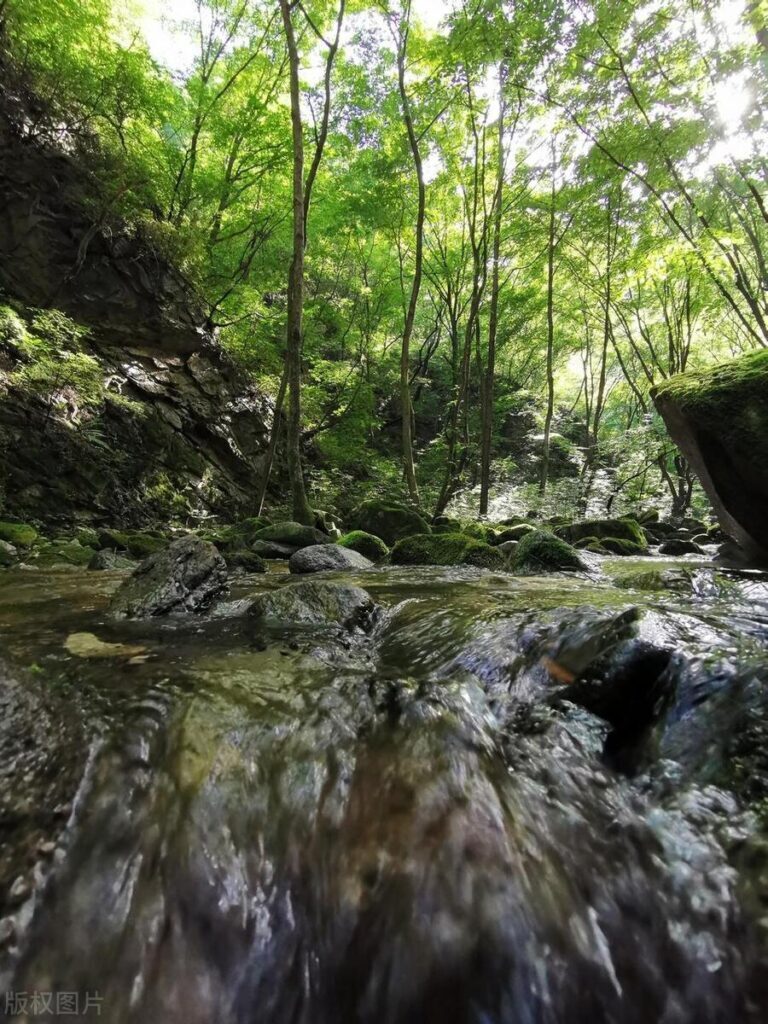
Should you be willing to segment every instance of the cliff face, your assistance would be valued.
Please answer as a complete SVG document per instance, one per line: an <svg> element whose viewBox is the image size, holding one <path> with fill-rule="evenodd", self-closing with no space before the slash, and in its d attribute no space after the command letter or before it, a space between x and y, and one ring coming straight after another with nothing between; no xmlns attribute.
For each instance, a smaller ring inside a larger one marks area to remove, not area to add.
<svg viewBox="0 0 768 1024"><path fill-rule="evenodd" d="M67 153L59 142L28 134L29 112L22 101L0 90L0 306L0 429L0 480L5 514L44 522L95 521L140 525L154 519L252 515L272 417L271 401L246 381L217 345L188 283L169 262L108 216L108 202L93 193L95 185L82 157Z"/></svg>

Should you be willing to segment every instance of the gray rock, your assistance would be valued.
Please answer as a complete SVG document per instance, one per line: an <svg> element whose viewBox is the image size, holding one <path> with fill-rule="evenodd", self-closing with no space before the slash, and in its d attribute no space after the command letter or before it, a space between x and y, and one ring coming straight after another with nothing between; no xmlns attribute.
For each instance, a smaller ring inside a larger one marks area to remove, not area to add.
<svg viewBox="0 0 768 1024"><path fill-rule="evenodd" d="M223 558L213 544L193 536L187 536L174 542L164 550L151 555L142 562L116 593L110 607L111 614L118 618L138 618L180 612L191 612L201 610L226 587L227 569Z"/></svg>
<svg viewBox="0 0 768 1024"><path fill-rule="evenodd" d="M17 548L9 542L0 539L0 566L9 566L15 564L18 560L18 555Z"/></svg>
<svg viewBox="0 0 768 1024"><path fill-rule="evenodd" d="M130 559L111 550L105 549L95 553L89 562L87 568L90 570L117 570L121 569L134 568L136 563Z"/></svg>
<svg viewBox="0 0 768 1024"><path fill-rule="evenodd" d="M311 573L331 570L362 569L373 567L373 562L358 552L335 544L321 544L303 548L292 555L289 561L289 569L292 574Z"/></svg>
<svg viewBox="0 0 768 1024"><path fill-rule="evenodd" d="M367 631L371 629L378 613L378 607L367 592L358 587L319 581L307 581L285 586L257 598L249 609L249 614L257 618L297 624L326 625L338 625L350 630L357 628Z"/></svg>
<svg viewBox="0 0 768 1024"><path fill-rule="evenodd" d="M289 559L299 548L294 546L268 540L256 540L251 546L251 551L262 558L267 559Z"/></svg>

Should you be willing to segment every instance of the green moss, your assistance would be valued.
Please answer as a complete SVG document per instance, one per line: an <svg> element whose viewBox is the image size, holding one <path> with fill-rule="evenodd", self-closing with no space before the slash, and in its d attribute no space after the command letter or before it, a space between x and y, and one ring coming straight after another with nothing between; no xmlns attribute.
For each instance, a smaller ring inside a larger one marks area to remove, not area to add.
<svg viewBox="0 0 768 1024"><path fill-rule="evenodd" d="M30 547L38 537L38 533L36 529L28 524L9 522L0 522L0 539L8 542L18 547Z"/></svg>
<svg viewBox="0 0 768 1024"><path fill-rule="evenodd" d="M329 542L329 537L315 528L290 521L286 521L257 529L253 536L253 540L272 541L298 548L316 544Z"/></svg>
<svg viewBox="0 0 768 1024"><path fill-rule="evenodd" d="M399 540L392 549L391 558L393 564L406 565L475 565L490 568L501 568L505 565L503 555L488 545L464 534L429 534L413 535Z"/></svg>
<svg viewBox="0 0 768 1024"><path fill-rule="evenodd" d="M0 308L0 344L6 344L15 347L23 344L26 336L26 329L24 323L12 308L3 304Z"/></svg>
<svg viewBox="0 0 768 1024"><path fill-rule="evenodd" d="M520 573L536 573L554 571L584 570L586 567L573 547L550 532L538 530L523 536L513 554L512 563L513 570Z"/></svg>
<svg viewBox="0 0 768 1024"><path fill-rule="evenodd" d="M81 566L87 566L93 556L94 552L90 547L84 547L76 541L54 541L43 544L39 549L35 564L44 567L59 564L65 564Z"/></svg>
<svg viewBox="0 0 768 1024"><path fill-rule="evenodd" d="M337 542L340 546L354 550L375 562L381 562L389 556L389 548L381 538L361 530L356 530L343 535Z"/></svg>
<svg viewBox="0 0 768 1024"><path fill-rule="evenodd" d="M228 552L224 555L227 566L233 569L237 569L247 573L264 573L268 570L266 564L262 558L254 552L247 550L237 550Z"/></svg>
<svg viewBox="0 0 768 1024"><path fill-rule="evenodd" d="M136 558L143 558L168 546L163 538L144 533L140 533L111 530L104 530L99 533L98 541L101 548L112 550L127 551Z"/></svg>
<svg viewBox="0 0 768 1024"><path fill-rule="evenodd" d="M722 413L726 411L729 415L739 410L731 405L737 396L740 403L746 395L760 402L768 417L768 350L760 350L735 359L714 368L699 372L688 372L671 378L660 385L653 391L654 397L670 397L681 409L689 411Z"/></svg>

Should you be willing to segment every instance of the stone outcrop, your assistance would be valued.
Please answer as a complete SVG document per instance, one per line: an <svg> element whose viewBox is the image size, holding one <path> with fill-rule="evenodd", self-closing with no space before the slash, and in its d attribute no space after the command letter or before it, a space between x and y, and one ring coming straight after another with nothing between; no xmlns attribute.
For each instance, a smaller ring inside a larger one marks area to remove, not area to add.
<svg viewBox="0 0 768 1024"><path fill-rule="evenodd" d="M739 546L747 560L762 563L768 562L768 351L759 351L701 373L688 373L671 379L656 389L653 398L671 436L691 464L709 497L722 528Z"/></svg>
<svg viewBox="0 0 768 1024"><path fill-rule="evenodd" d="M25 130L34 113L0 83L0 304L12 326L0 336L0 483L8 516L51 524L85 521L139 525L154 519L205 517L211 513L235 520L252 510L272 420L272 401L249 383L222 351L191 286L152 241L150 229L130 228L112 216L109 198L90 169L89 159L38 126L34 134ZM76 335L68 340L50 329L50 317L64 313L77 327ZM85 374L89 391L85 397L79 383ZM24 345L27 330L37 346Z"/></svg>

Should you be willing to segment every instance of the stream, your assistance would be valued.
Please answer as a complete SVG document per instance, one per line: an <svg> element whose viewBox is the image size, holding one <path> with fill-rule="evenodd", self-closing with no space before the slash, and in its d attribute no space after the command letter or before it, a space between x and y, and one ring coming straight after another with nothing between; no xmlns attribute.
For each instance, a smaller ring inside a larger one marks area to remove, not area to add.
<svg viewBox="0 0 768 1024"><path fill-rule="evenodd" d="M594 555L589 574L521 578L477 569L384 568L316 577L362 586L382 609L369 633L265 622L243 614L253 596L294 582L282 571L237 579L225 601L201 616L115 623L105 610L124 573L9 569L0 578L2 790L0 797L0 966L6 1020L59 1020L56 999L68 993L80 1014L118 1024L656 1024L764 1022L768 1009L768 574L723 570L702 559L607 559Z"/></svg>

